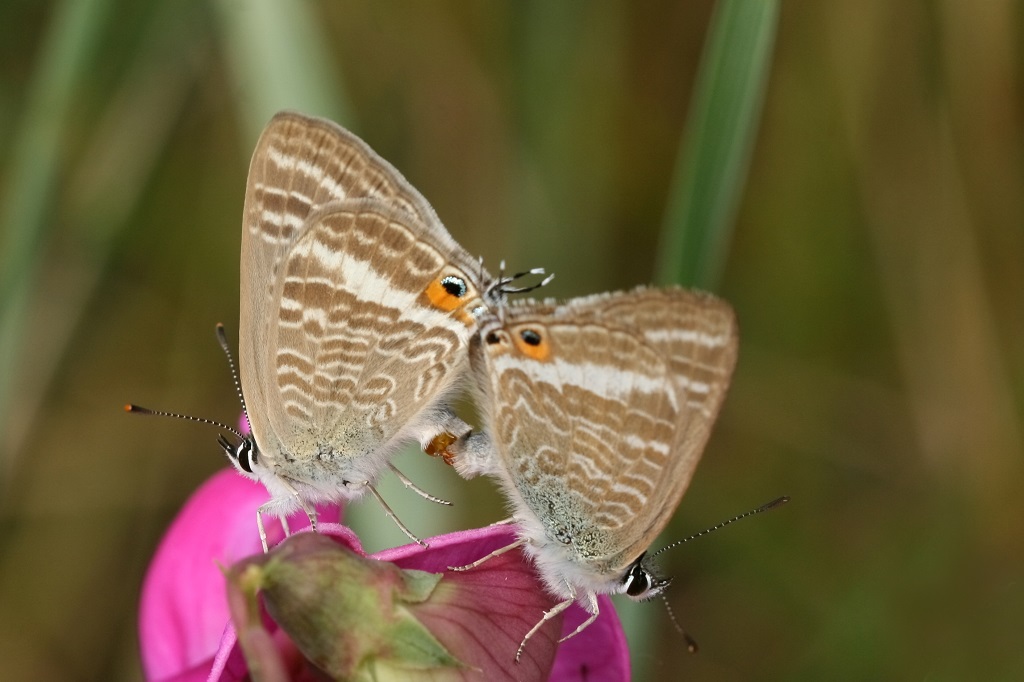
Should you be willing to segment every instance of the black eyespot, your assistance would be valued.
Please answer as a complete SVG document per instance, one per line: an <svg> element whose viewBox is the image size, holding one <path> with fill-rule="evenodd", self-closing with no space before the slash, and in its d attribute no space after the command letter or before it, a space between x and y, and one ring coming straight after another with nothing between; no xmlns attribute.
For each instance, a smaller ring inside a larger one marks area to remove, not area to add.
<svg viewBox="0 0 1024 682"><path fill-rule="evenodd" d="M526 329L521 332L521 337L526 344L533 346L537 346L541 344L542 340L541 335L533 329Z"/></svg>
<svg viewBox="0 0 1024 682"><path fill-rule="evenodd" d="M459 298L463 297L467 293L468 289L466 282L461 278L454 276L446 276L441 281L441 285L449 295Z"/></svg>
<svg viewBox="0 0 1024 682"><path fill-rule="evenodd" d="M485 342L492 345L500 342L500 337L496 332L492 331L485 336Z"/></svg>

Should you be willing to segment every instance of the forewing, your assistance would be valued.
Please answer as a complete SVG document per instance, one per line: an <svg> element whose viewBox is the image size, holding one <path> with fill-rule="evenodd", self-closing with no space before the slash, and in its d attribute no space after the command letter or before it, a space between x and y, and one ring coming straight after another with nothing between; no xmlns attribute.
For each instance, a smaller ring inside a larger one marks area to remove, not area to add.
<svg viewBox="0 0 1024 682"><path fill-rule="evenodd" d="M278 424L286 419L277 399L281 384L277 350L283 271L291 262L296 242L320 224L312 218L330 213L351 213L354 206L369 202L381 207L427 245L471 281L490 278L448 234L427 202L396 170L351 133L326 120L285 112L274 116L261 136L251 162L244 207L241 257L240 372L253 430L263 450L279 436L270 432L268 419L271 415ZM321 239L315 236L305 247L309 248ZM334 281L340 276L332 273L326 279Z"/></svg>

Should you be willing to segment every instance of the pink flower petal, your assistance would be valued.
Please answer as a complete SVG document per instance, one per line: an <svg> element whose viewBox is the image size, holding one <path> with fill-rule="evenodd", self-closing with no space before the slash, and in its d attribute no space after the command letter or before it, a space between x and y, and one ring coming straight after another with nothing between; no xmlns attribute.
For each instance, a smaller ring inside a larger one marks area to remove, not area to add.
<svg viewBox="0 0 1024 682"><path fill-rule="evenodd" d="M376 554L375 558L391 561L400 567L444 573L445 578L440 587L447 587L457 599L437 598L416 608L416 616L459 659L486 672L485 679L547 679L556 651L561 618L554 619L531 638L517 664L515 654L524 636L555 603L539 584L536 574L518 549L489 559L476 568L461 572L448 571L446 567L467 565L516 541L514 530L507 526L492 526L486 528L455 533L429 539L430 547L425 550L417 545L408 545Z"/></svg>
<svg viewBox="0 0 1024 682"><path fill-rule="evenodd" d="M550 678L561 682L577 681L582 682L619 682L632 679L628 645L611 598L606 595L599 595L598 600L600 615L586 630L561 644ZM562 629L562 637L572 632L588 617L587 612L577 605L567 610Z"/></svg>
<svg viewBox="0 0 1024 682"><path fill-rule="evenodd" d="M631 679L629 651L624 632L610 597L601 594L599 601L600 615L587 629L559 646L550 680L578 680L618 682ZM491 526L428 539L431 548L425 551L417 545L411 544L377 553L374 558L391 561L402 567L431 571L444 571L447 566L467 565L496 549L506 546L515 540L514 531L508 526ZM590 615L581 607L575 604L565 611L561 637L572 632ZM518 636L512 649L513 654L522 637L543 615L540 610L532 614L525 613L517 631ZM467 576L486 568L497 559L491 559L479 567L463 574ZM535 642L531 640L524 651L524 656L528 655ZM531 589L543 590L534 578ZM550 599L544 609L554 604Z"/></svg>
<svg viewBox="0 0 1024 682"><path fill-rule="evenodd" d="M228 566L242 558L262 551L255 519L255 510L268 499L264 486L241 477L234 469L225 469L214 475L193 494L173 522L158 547L144 580L140 602L140 639L143 667L149 680L194 679L180 676L203 670L207 674L230 619L224 594L224 578L219 566ZM283 539L283 532L277 520L264 518L271 543ZM292 530L309 526L305 514L300 512L288 517ZM325 521L334 522L340 515L335 505L318 509Z"/></svg>
<svg viewBox="0 0 1024 682"><path fill-rule="evenodd" d="M262 487L228 470L216 474L190 498L159 546L145 580L140 611L140 638L147 679L189 682L207 677L211 680L236 681L249 679L249 672L229 616L221 567L262 551L255 525L255 509L268 499ZM528 643L519 666L511 661L520 639L553 603L517 550L463 573L448 572L441 584L459 599L420 608L417 615L457 657L492 658L493 669L507 669L518 679L546 679L545 649L554 646L555 630L538 632ZM629 680L629 653L610 599L600 597L601 615L587 630L559 646L550 680ZM414 544L379 552L374 558L391 561L401 567L444 573L449 565L465 565L515 540L511 527L497 526L431 538L429 550ZM272 621L266 620L267 630L280 650L293 680L308 676L292 644ZM320 532L363 555L359 540L348 528L329 522L332 509L322 509ZM562 633L571 632L587 615L576 604L565 612ZM301 512L288 519L293 531L307 525ZM282 533L277 523L267 518L268 534L280 539ZM496 616L503 604L512 606L515 615Z"/></svg>

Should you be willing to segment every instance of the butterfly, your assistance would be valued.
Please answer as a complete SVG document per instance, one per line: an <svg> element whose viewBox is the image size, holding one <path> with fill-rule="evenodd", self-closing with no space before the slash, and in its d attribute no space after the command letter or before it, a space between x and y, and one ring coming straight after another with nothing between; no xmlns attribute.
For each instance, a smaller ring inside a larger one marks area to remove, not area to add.
<svg viewBox="0 0 1024 682"><path fill-rule="evenodd" d="M735 317L729 305L712 295L676 288L639 288L629 292L593 295L564 303L523 301L493 307L483 314L471 347L471 366L488 430L468 435L453 447L453 465L464 478L485 474L496 479L510 506L518 541L456 571L471 568L496 555L520 546L533 562L548 591L560 600L525 636L516 654L517 661L528 640L545 623L577 601L591 615L567 638L579 633L599 616L597 595L623 593L635 599L650 599L669 586L646 558L647 550L672 517L688 485L724 399L736 360L738 339Z"/></svg>
<svg viewBox="0 0 1024 682"><path fill-rule="evenodd" d="M500 294L502 281L496 280L450 236L427 201L391 166L355 135L327 120L284 111L273 117L260 137L250 164L243 211L239 359L240 389L251 433L234 444L222 436L221 445L240 473L264 484L272 498L257 511L258 528L266 550L263 513L282 517L301 507L315 525L314 504L354 499L370 491L408 536L419 541L391 512L373 485L392 466L391 457L402 444L415 440L431 454L444 454L446 445L470 430L448 407L468 366L468 345L489 302Z"/></svg>

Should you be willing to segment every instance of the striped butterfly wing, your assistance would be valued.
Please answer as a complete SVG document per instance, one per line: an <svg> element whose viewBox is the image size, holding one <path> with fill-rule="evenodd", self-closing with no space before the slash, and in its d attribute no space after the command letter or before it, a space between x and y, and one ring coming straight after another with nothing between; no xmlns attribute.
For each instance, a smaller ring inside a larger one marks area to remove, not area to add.
<svg viewBox="0 0 1024 682"><path fill-rule="evenodd" d="M736 356L735 325L730 307L711 296L679 290L638 289L631 292L590 296L559 305L528 303L509 307L505 320L508 347L485 349L490 380L493 438L515 494L546 523L549 539L572 546L580 561L602 575L617 575L646 549L671 517L689 482L723 398ZM540 334L542 342L534 347L524 341L531 330Z"/></svg>
<svg viewBox="0 0 1024 682"><path fill-rule="evenodd" d="M598 317L640 334L646 347L654 351L666 364L667 376L673 388L673 426L668 457L658 466L644 472L642 463L648 460L632 453L626 458L632 460L623 476L639 474L651 502L639 509L631 508L614 532L617 537L616 546L624 548L617 557L608 557L620 568L624 568L646 550L670 520L688 486L725 398L736 362L738 349L738 330L734 312L726 302L709 294L676 288L660 289L643 288L602 301L599 296L592 304L581 302L581 315ZM599 504L596 513L599 518L613 517L623 501L608 497Z"/></svg>
<svg viewBox="0 0 1024 682"><path fill-rule="evenodd" d="M462 371L464 348L476 325L470 310L481 301L482 282L491 281L474 260L450 237L425 199L393 168L353 134L328 121L285 112L274 117L261 136L251 163L245 202L241 260L240 371L253 433L265 457L289 460L351 461L398 444L394 441L430 420L439 402Z"/></svg>

